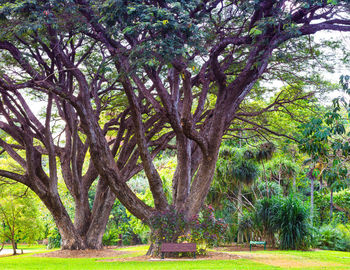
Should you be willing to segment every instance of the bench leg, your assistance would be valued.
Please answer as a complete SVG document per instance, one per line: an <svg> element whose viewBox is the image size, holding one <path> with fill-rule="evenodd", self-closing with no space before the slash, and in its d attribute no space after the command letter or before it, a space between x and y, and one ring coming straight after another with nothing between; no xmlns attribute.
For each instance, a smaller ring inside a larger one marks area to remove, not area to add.
<svg viewBox="0 0 350 270"><path fill-rule="evenodd" d="M164 252L161 253L161 258L164 259Z"/></svg>
<svg viewBox="0 0 350 270"><path fill-rule="evenodd" d="M193 252L193 256L195 260L196 258L196 252Z"/></svg>
<svg viewBox="0 0 350 270"><path fill-rule="evenodd" d="M250 244L250 252L252 249L252 244Z"/></svg>
<svg viewBox="0 0 350 270"><path fill-rule="evenodd" d="M264 245L264 250L266 250L266 242Z"/></svg>

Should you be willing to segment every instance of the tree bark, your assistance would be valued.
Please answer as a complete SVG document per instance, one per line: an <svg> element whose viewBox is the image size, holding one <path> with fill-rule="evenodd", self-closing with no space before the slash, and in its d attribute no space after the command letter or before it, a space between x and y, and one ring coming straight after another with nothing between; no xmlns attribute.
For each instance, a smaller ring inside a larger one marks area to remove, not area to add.
<svg viewBox="0 0 350 270"><path fill-rule="evenodd" d="M332 221L333 213L333 188L331 188L330 191L330 221Z"/></svg>
<svg viewBox="0 0 350 270"><path fill-rule="evenodd" d="M88 192L83 189L85 189L83 186L79 197L75 199L75 211L74 222L74 226L77 230L78 233L83 237L85 237L91 223L91 214L88 197Z"/></svg>
<svg viewBox="0 0 350 270"><path fill-rule="evenodd" d="M84 240L78 232L74 226L71 219L68 214L58 194L57 195L45 194L39 193L41 192L36 192L45 205L48 209L52 215L56 225L58 229L62 239L62 243L61 248L64 249L74 250L81 249L85 249L86 245Z"/></svg>
<svg viewBox="0 0 350 270"><path fill-rule="evenodd" d="M266 197L269 198L269 193L268 182L266 174L265 165L264 167L264 162L262 159L261 163L263 168L263 172L265 180L266 190Z"/></svg>
<svg viewBox="0 0 350 270"><path fill-rule="evenodd" d="M241 218L242 218L242 184L243 183L239 182L238 187L238 193L237 208L238 212L237 217L237 225L239 226ZM243 235L241 231L239 230L238 229L237 242L239 244L243 243Z"/></svg>
<svg viewBox="0 0 350 270"><path fill-rule="evenodd" d="M296 190L296 178L297 177L293 176L293 191L295 194Z"/></svg>
<svg viewBox="0 0 350 270"><path fill-rule="evenodd" d="M103 247L102 242L103 235L105 231L109 216L115 201L116 197L115 193L112 192L108 186L106 186L106 180L100 179L97 189L93 207L92 212L92 218L91 223L86 235L86 239L87 247L93 249L100 249Z"/></svg>
<svg viewBox="0 0 350 270"><path fill-rule="evenodd" d="M178 212L179 211L183 211L185 206L185 202L188 196L189 196L191 180L191 144L189 139L184 136L178 136L177 139L177 150L178 148L177 165L176 170L173 179L173 202Z"/></svg>
<svg viewBox="0 0 350 270"><path fill-rule="evenodd" d="M308 176L310 180L310 217L311 225L313 221L314 207L314 182L315 178L313 174L314 169L314 165L310 170L308 174Z"/></svg>
<svg viewBox="0 0 350 270"><path fill-rule="evenodd" d="M14 236L13 234L11 241L11 243L13 251L13 255L16 255L17 254L16 247L16 243L14 237Z"/></svg>

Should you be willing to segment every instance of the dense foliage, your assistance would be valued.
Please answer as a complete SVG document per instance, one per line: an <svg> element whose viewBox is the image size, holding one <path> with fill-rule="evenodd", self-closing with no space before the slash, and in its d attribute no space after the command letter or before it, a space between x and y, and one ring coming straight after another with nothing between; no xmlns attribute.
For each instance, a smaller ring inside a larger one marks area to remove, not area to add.
<svg viewBox="0 0 350 270"><path fill-rule="evenodd" d="M167 211L159 213L152 218L153 234L151 238L153 242L157 241L166 242L188 242L197 243L197 249L199 253L205 253L207 247L216 246L224 242L224 236L228 225L221 219L217 219L214 215L214 208L210 205L204 208L203 208L199 215L193 217L189 222L185 222L182 214L175 211L175 209L171 208Z"/></svg>

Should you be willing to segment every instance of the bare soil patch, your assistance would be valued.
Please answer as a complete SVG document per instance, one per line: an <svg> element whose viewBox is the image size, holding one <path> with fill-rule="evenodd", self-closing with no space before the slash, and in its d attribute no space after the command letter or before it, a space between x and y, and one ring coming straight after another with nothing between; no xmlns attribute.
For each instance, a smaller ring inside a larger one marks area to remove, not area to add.
<svg viewBox="0 0 350 270"><path fill-rule="evenodd" d="M223 252L208 252L208 254L206 255L197 255L195 260L193 257L166 257L164 260L159 258L153 258L145 255L141 256L133 257L125 257L109 259L104 260L100 260L101 262L126 261L178 261L182 261L187 260L185 261L200 260L233 260L238 259L241 257L240 256Z"/></svg>
<svg viewBox="0 0 350 270"><path fill-rule="evenodd" d="M147 255L137 256L138 251L118 251L110 249L105 249L101 250L60 250L44 253L39 253L32 256L41 257L64 258L109 258L111 259L103 259L99 261L139 261L162 260L159 258L153 258ZM228 252L208 252L208 255L197 255L195 259L191 257L169 257L163 260L227 260L239 259L240 257L239 255L227 253ZM115 258L110 258L111 257L117 257Z"/></svg>
<svg viewBox="0 0 350 270"><path fill-rule="evenodd" d="M59 250L46 253L41 253L33 255L33 256L40 257L45 257L64 258L97 258L110 257L114 257L126 254L133 253L131 252L121 251L117 251L109 249L105 249L101 250Z"/></svg>
<svg viewBox="0 0 350 270"><path fill-rule="evenodd" d="M250 251L250 249L249 245L232 245L228 246L224 246L215 248L215 250L222 251L234 252L239 251ZM260 251L264 250L264 246L262 245L255 245L257 246L252 246L252 251ZM276 248L266 247L266 250L270 251L277 250L279 250Z"/></svg>

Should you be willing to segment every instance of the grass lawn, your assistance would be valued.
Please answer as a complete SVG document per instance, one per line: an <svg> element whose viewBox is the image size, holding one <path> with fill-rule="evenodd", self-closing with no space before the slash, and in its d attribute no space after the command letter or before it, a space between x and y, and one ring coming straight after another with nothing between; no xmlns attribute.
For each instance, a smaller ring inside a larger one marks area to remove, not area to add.
<svg viewBox="0 0 350 270"><path fill-rule="evenodd" d="M34 257L30 254L26 254L17 256L0 257L0 270L23 269L64 269L68 270L77 269L101 269L105 270L112 269L129 269L136 270L140 269L144 270L149 269L247 269L325 269L350 269L350 252L322 251L312 251L308 252L294 251L258 251L254 252L229 252L238 255L241 258L234 260L199 260L173 261L111 261L106 258L56 258ZM116 250L131 252L113 258L137 257L144 254L148 246L120 248Z"/></svg>

